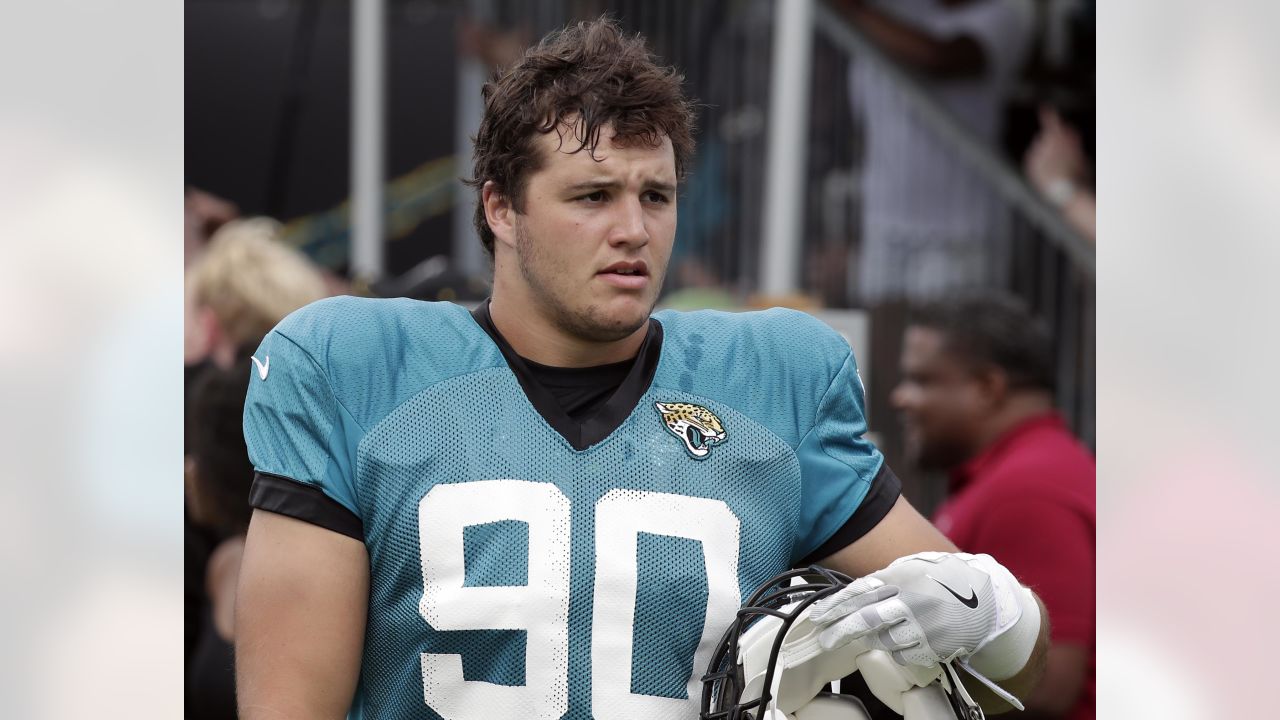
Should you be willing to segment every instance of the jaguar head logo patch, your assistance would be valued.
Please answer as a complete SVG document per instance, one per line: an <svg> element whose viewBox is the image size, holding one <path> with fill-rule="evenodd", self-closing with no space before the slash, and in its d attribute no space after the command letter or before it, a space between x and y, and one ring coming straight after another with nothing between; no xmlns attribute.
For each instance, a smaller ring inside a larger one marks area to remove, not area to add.
<svg viewBox="0 0 1280 720"><path fill-rule="evenodd" d="M709 454L711 446L725 442L726 434L719 418L709 410L701 406L688 403L676 402L668 403L656 402L655 406L660 413L667 430L682 440L689 455L695 459L703 459Z"/></svg>

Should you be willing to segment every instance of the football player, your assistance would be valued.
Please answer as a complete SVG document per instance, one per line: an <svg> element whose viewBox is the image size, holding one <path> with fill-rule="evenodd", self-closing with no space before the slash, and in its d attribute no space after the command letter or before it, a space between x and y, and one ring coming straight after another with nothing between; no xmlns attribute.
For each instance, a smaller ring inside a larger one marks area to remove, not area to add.
<svg viewBox="0 0 1280 720"><path fill-rule="evenodd" d="M1017 694L1040 652L1041 617L1034 599L989 558L963 556L899 496L899 483L864 435L863 395L850 347L822 323L795 311L652 313L676 236L677 187L692 155L692 109L674 69L660 67L643 43L604 19L552 34L484 88L486 111L475 142L476 228L495 265L492 297L472 312L453 304L340 298L317 302L285 319L257 349L246 407L245 432L256 473L238 600L236 638L239 703L243 718L435 717L456 718L696 718L700 677L716 642L751 589L790 566L815 561L863 578L821 607L827 646L872 637L907 664L962 659Z"/></svg>

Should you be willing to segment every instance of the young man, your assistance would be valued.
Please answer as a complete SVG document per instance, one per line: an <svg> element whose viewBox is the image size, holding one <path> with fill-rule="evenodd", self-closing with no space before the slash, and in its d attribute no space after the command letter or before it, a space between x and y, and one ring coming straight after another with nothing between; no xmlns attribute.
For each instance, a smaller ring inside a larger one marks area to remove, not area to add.
<svg viewBox="0 0 1280 720"><path fill-rule="evenodd" d="M907 331L902 351L902 383L893 391L893 402L904 417L911 453L922 467L951 472L951 495L935 516L938 527L964 551L994 555L1021 579L1038 590L1054 620L1044 679L1025 700L1032 717L1063 717L1082 720L1094 718L1095 576L1095 469L1093 457L1072 435L1054 408L1051 340L1018 302L995 296L960 299L918 309Z"/></svg>
<svg viewBox="0 0 1280 720"><path fill-rule="evenodd" d="M601 20L553 34L485 88L486 113L476 139L477 230L494 260L493 297L473 313L449 304L343 298L317 303L290 317L264 340L246 406L245 431L257 474L251 500L255 507L242 570L236 633L242 717L636 718L697 716L699 683L711 650L748 591L785 568L814 560L859 577L911 553L956 549L898 496L898 482L865 440L861 389L848 345L821 323L796 312L660 314L650 318L673 245L678 183L692 153L692 111L674 71L657 66L642 41ZM948 555L910 560L895 567L896 583L924 585L927 571L969 591L973 618L943 628L889 587L845 596L829 609L827 644L839 644L869 629L890 646L915 633L910 662L928 662L928 652L971 657L979 670L1005 679L1034 664L1040 607L989 559ZM926 587L913 597L959 605L943 589ZM895 623L853 628L880 609Z"/></svg>

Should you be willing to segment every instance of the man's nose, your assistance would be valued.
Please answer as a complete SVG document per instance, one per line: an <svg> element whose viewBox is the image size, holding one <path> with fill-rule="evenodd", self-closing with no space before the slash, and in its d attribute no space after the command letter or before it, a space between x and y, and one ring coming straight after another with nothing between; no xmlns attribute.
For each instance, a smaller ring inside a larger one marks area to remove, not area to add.
<svg viewBox="0 0 1280 720"><path fill-rule="evenodd" d="M644 221L644 210L639 198L629 198L617 204L617 216L609 240L611 245L620 246L642 247L649 242L649 234Z"/></svg>
<svg viewBox="0 0 1280 720"><path fill-rule="evenodd" d="M904 383L898 383L892 390L889 397L891 405L895 410L902 411L908 406L910 399L910 392Z"/></svg>

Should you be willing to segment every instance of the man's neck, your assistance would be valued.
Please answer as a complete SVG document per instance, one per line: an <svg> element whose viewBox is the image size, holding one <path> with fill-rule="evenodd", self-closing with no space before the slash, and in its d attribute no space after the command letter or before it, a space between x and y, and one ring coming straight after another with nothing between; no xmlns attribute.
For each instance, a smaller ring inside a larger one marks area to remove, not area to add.
<svg viewBox="0 0 1280 720"><path fill-rule="evenodd" d="M635 357L648 333L649 323L645 323L628 337L615 341L597 342L571 336L559 328L550 320L535 310L537 306L532 302L522 302L500 295L495 286L494 296L490 302L489 311L494 326L515 352L522 357L540 364L555 367L587 367L625 361Z"/></svg>
<svg viewBox="0 0 1280 720"><path fill-rule="evenodd" d="M1018 426L1035 417L1043 415L1054 409L1052 394L1040 391L1025 391L1011 395L997 413L988 419L983 425L979 434L976 454L982 453L994 443Z"/></svg>

